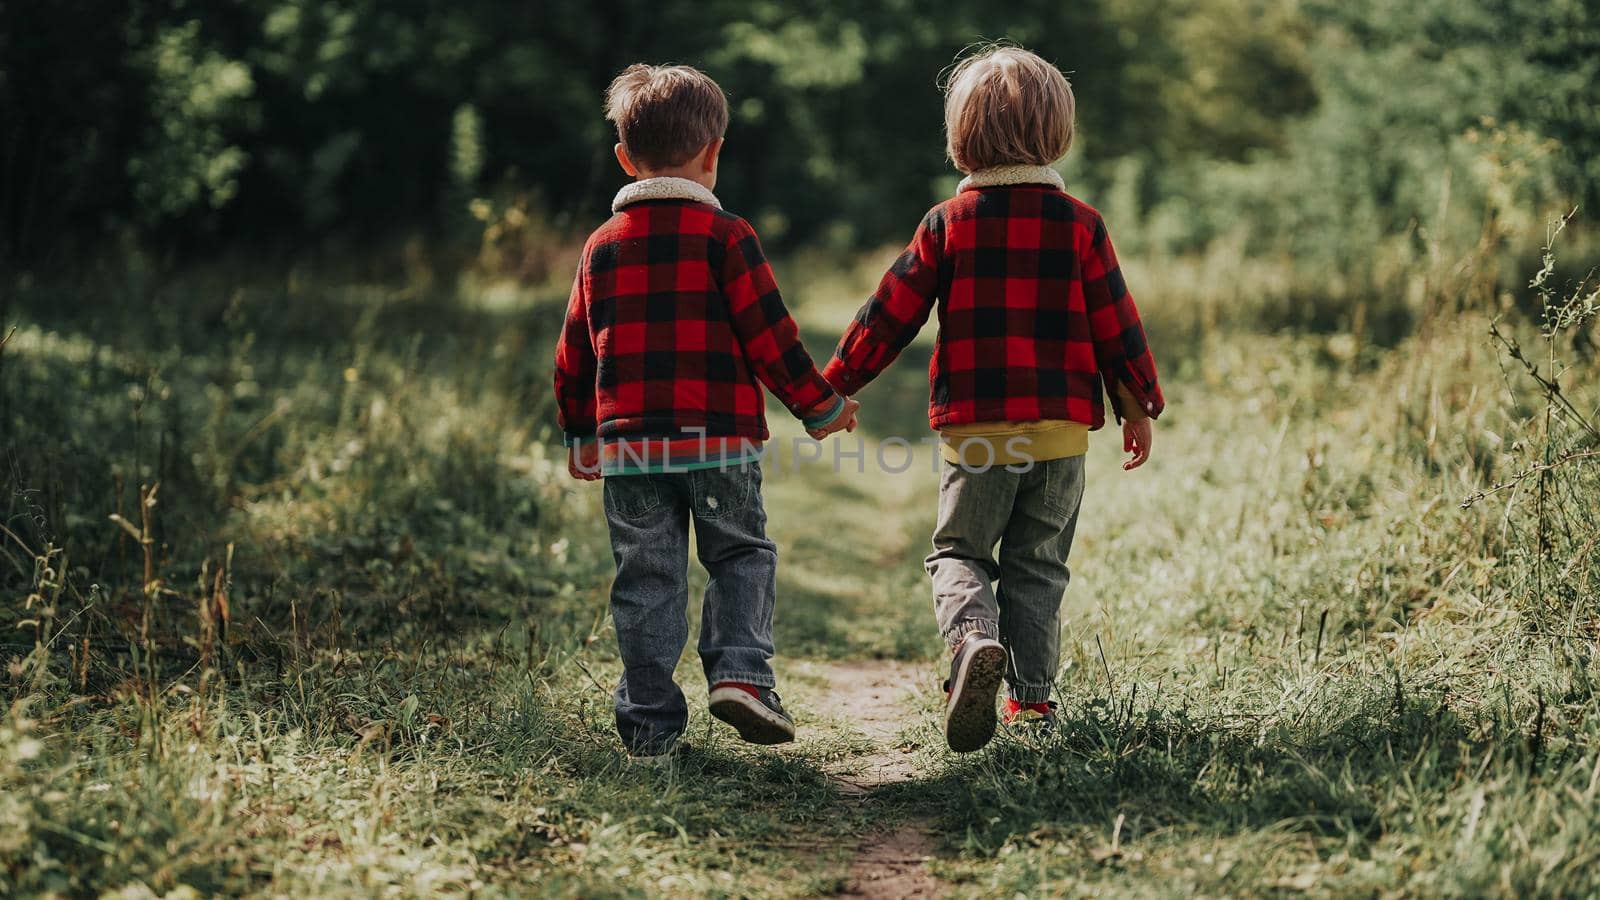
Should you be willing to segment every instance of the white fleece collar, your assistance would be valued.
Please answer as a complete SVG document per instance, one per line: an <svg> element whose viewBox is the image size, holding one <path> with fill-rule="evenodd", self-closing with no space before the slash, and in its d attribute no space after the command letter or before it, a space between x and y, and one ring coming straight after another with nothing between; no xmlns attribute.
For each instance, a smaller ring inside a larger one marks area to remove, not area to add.
<svg viewBox="0 0 1600 900"><path fill-rule="evenodd" d="M1064 181L1059 173L1047 166L1011 165L1003 165L978 170L965 177L958 186L958 191L988 187L1025 184L1038 184L1051 186L1058 190L1065 191Z"/></svg>
<svg viewBox="0 0 1600 900"><path fill-rule="evenodd" d="M652 200L681 199L705 203L721 209L721 204L713 192L697 182L679 177L655 177L637 181L623 187L616 195L612 204L612 212L619 212L623 207L639 202Z"/></svg>

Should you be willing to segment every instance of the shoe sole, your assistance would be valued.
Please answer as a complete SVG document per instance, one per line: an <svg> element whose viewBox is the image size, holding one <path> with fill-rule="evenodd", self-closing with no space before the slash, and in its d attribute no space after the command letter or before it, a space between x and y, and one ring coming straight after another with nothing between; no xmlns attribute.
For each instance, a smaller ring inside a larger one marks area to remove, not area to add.
<svg viewBox="0 0 1600 900"><path fill-rule="evenodd" d="M795 729L793 724L768 708L749 693L739 688L719 688L711 692L709 699L710 712L714 717L734 727L746 742L761 745L772 745L790 742L795 738Z"/></svg>
<svg viewBox="0 0 1600 900"><path fill-rule="evenodd" d="M960 753L972 752L982 748L993 738L997 725L996 696L1006 670L1007 656L1004 647L997 642L989 641L965 655L952 679L951 692L946 711L945 728L948 745L952 751Z"/></svg>

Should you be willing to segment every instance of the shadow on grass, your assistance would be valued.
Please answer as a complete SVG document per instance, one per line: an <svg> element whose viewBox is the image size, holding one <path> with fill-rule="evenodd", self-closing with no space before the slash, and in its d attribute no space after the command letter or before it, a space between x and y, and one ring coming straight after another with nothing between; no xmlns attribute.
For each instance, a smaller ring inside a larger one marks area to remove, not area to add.
<svg viewBox="0 0 1600 900"><path fill-rule="evenodd" d="M560 298L536 296L516 308L481 308L444 293L333 284L239 284L220 280L139 291L102 303L86 285L39 285L18 292L8 313L23 332L6 350L0 374L0 519L14 535L0 541L0 589L24 597L33 586L33 555L54 546L71 565L60 618L74 622L71 643L93 648L92 663L114 678L142 612L142 556L137 539L107 520L115 512L137 526L139 485L161 485L152 523L155 574L187 599L168 603L149 627L161 656L181 670L192 664L196 595L213 589L202 581L231 557L231 626L218 643L256 658L294 656L315 645L371 648L397 639L429 641L525 620L587 629L584 587L596 581L604 529L581 520L568 529L567 494L524 448L554 429L548 373ZM579 562L563 569L529 545L554 545L567 529Z"/></svg>
<svg viewBox="0 0 1600 900"><path fill-rule="evenodd" d="M1131 713L1100 700L1063 710L1055 736L1020 738L1002 733L988 751L950 758L935 777L884 789L883 802L902 804L939 823L941 834L965 837L964 851L987 856L1017 836L1050 829L1087 830L1104 837L1117 817L1124 817L1123 844L1165 829L1195 830L1221 837L1266 829L1367 843L1404 824L1396 820L1454 787L1467 763L1482 764L1484 755L1519 752L1517 742L1489 742L1442 700L1405 698L1375 690L1354 692L1292 722L1150 709Z"/></svg>
<svg viewBox="0 0 1600 900"><path fill-rule="evenodd" d="M922 563L932 523L933 508L926 509L926 516L897 514L895 518L872 519L877 499L853 477L827 477L806 483L807 505L818 512L815 525L784 529L778 572L778 604L775 620L775 643L784 657L921 658L937 640ZM883 529L904 529L904 534L884 539ZM769 515L775 506L769 496Z"/></svg>
<svg viewBox="0 0 1600 900"><path fill-rule="evenodd" d="M783 657L895 659L922 659L938 644L938 636L926 588L921 585L921 568L913 565L906 569L913 577L894 575L879 582L868 601L877 608L864 614L862 596L852 587L821 587L811 581L803 582L780 574L779 605L775 623L775 643Z"/></svg>
<svg viewBox="0 0 1600 900"><path fill-rule="evenodd" d="M532 799L552 811L586 823L626 822L629 830L651 831L673 842L686 838L708 842L695 851L716 855L747 856L753 853L780 857L836 844L833 829L842 823L832 784L816 757L839 752L838 747L803 743L782 751L742 744L726 727L696 710L673 761L663 766L631 766L622 755L612 725L609 697L594 693L569 706L570 693L533 685L512 687L516 700L472 735L478 767L492 774L525 781L532 789L552 795Z"/></svg>

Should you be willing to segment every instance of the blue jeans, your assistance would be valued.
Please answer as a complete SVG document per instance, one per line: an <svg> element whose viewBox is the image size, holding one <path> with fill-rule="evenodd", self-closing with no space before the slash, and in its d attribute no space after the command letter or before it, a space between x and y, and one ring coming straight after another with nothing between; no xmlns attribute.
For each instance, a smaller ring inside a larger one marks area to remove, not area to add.
<svg viewBox="0 0 1600 900"><path fill-rule="evenodd" d="M617 730L631 753L654 753L670 745L686 727L687 706L673 674L687 640L689 528L693 521L699 559L710 575L703 603L699 654L709 684L732 680L772 688L772 622L776 589L776 547L766 536L759 463L748 463L741 467L660 474L634 474L604 478L604 502L617 571L611 594L611 611L625 670L614 693Z"/></svg>
<svg viewBox="0 0 1600 900"><path fill-rule="evenodd" d="M1059 663L1059 608L1070 577L1067 564L1084 488L1084 456L1036 462L1028 472L1013 472L999 466L980 472L944 462L933 552L926 560L940 630L952 650L972 632L996 639L1006 645L1010 659L1006 675L1009 696L1025 704L1049 701Z"/></svg>

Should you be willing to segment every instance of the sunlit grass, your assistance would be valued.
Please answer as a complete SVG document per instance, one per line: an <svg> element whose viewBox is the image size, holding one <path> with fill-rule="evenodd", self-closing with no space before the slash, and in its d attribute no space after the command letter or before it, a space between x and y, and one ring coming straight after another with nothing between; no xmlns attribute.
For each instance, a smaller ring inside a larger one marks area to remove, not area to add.
<svg viewBox="0 0 1600 900"><path fill-rule="evenodd" d="M679 671L693 710L690 756L659 776L626 768L612 730L609 691L620 669L604 605L611 561L597 489L567 480L547 398L549 347L561 298L547 290L461 305L420 292L315 284L163 297L169 306L228 311L202 323L174 315L92 325L32 301L2 363L7 454L5 716L0 736L0 892L317 894L808 895L841 888L857 840L903 821L931 822L940 837L934 869L958 893L1582 893L1596 889L1600 743L1592 605L1563 634L1528 626L1529 495L1461 501L1528 465L1537 397L1512 381L1487 340L1484 313L1456 313L1390 350L1350 328L1258 328L1226 302L1227 260L1208 263L1216 317L1186 311L1178 293L1189 269L1169 269L1141 295L1161 357L1170 405L1146 469L1122 473L1114 427L1095 436L1065 615L1062 737L1041 743L1003 737L991 752L952 759L936 730L941 654L922 568L937 490L926 447L904 473L833 471L833 451L795 471L780 451L765 480L771 532L781 549L778 670L803 739L776 753L746 748L708 718L692 647ZM827 779L871 750L817 673L827 660L906 659L924 676L904 712L918 777L853 801ZM867 466L885 438L926 436L924 341L861 397ZM823 357L886 259L812 279L795 295L812 353ZM108 515L132 516L137 484L158 481L155 616L144 629L139 547ZM230 610L219 649L204 655L199 600L221 589ZM1593 359L1578 355L1566 385L1593 409ZM801 430L774 408L775 440L789 447ZM51 544L66 550L42 573L32 561Z"/></svg>

